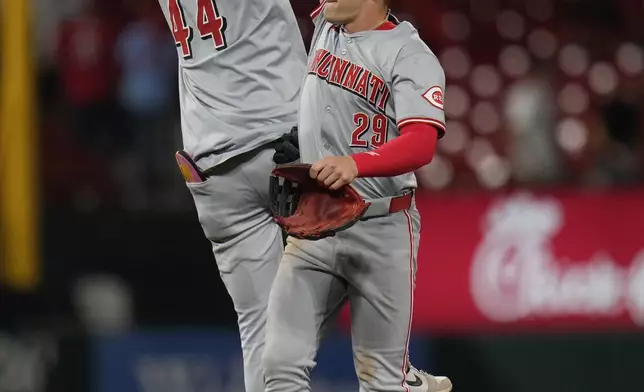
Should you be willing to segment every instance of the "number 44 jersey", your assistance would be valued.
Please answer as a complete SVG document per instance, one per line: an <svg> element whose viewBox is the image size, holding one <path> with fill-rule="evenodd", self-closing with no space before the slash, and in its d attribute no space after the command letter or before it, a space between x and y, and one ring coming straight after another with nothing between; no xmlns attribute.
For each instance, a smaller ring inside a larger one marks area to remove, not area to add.
<svg viewBox="0 0 644 392"><path fill-rule="evenodd" d="M306 67L306 52L295 16L288 0L158 0L175 40L179 57L179 83L182 129L184 148L203 169L276 139L296 123L300 89Z"/></svg>

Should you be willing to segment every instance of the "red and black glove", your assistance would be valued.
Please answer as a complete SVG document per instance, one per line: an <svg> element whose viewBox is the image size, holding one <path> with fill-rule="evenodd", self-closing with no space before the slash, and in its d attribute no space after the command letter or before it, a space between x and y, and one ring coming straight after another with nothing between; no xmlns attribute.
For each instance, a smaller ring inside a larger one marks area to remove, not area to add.
<svg viewBox="0 0 644 392"><path fill-rule="evenodd" d="M302 239L316 240L335 235L339 231L344 230L354 225L365 213L369 206L355 190L349 184L336 191L331 191L319 184L316 180L311 178L309 173L311 165L307 164L286 164L277 167L273 170L270 183L271 208L276 222L291 236Z"/></svg>

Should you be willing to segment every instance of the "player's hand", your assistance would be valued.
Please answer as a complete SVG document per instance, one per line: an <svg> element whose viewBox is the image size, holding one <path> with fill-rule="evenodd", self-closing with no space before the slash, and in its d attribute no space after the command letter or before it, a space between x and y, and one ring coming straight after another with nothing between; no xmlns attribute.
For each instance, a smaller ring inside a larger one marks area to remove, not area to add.
<svg viewBox="0 0 644 392"><path fill-rule="evenodd" d="M310 174L311 178L316 179L326 187L332 190L337 190L344 186L349 184L354 181L358 174L358 170L355 162L351 156L330 156L322 159L313 164L310 169Z"/></svg>

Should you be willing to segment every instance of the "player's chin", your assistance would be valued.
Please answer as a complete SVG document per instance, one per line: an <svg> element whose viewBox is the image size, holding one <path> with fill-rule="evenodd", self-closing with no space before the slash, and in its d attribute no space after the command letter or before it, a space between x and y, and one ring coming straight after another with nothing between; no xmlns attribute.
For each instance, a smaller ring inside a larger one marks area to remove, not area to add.
<svg viewBox="0 0 644 392"><path fill-rule="evenodd" d="M345 24L347 21L342 12L338 8L337 2L333 2L331 3L327 2L324 9L324 19L328 22L335 24Z"/></svg>

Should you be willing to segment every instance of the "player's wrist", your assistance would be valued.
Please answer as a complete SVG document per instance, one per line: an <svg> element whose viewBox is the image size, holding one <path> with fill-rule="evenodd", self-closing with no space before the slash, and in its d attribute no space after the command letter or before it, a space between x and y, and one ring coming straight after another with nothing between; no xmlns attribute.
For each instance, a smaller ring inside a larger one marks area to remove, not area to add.
<svg viewBox="0 0 644 392"><path fill-rule="evenodd" d="M368 159L369 161L370 155L363 152L359 153L358 153L350 155L349 157L353 160L356 167L357 174L356 177L361 177L363 172L365 171L365 168L369 166Z"/></svg>

